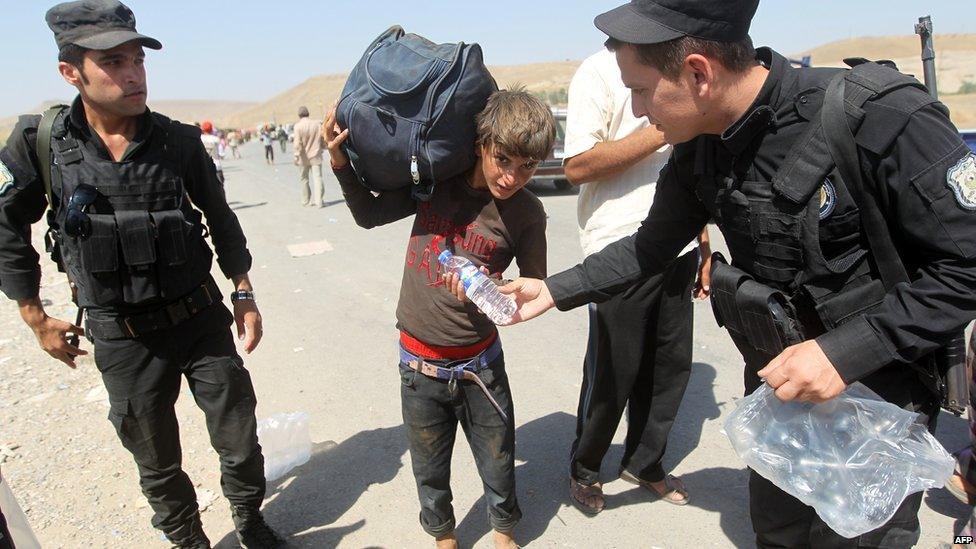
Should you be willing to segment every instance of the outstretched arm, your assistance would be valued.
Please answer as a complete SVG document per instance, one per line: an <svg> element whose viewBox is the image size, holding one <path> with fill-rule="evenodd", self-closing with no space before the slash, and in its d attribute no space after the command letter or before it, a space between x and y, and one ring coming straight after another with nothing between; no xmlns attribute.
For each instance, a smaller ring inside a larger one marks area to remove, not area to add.
<svg viewBox="0 0 976 549"><path fill-rule="evenodd" d="M689 241L704 228L709 216L690 185L678 177L674 155L662 172L654 202L647 217L635 234L612 243L599 252L589 255L583 263L544 279L520 278L502 288L503 292L514 296L519 307L513 319L513 323L531 319L555 306L562 310L567 310L586 303L604 301L639 281L662 271Z"/></svg>

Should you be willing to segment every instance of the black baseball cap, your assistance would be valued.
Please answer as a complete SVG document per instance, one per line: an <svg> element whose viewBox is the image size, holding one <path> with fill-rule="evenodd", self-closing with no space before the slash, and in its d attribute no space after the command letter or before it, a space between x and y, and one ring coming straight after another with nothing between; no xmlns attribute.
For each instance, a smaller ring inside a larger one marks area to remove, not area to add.
<svg viewBox="0 0 976 549"><path fill-rule="evenodd" d="M596 27L612 38L631 44L651 44L669 41L686 36L721 42L733 42L743 39L748 35L750 24L758 6L759 0L632 0L631 2L599 15L593 20Z"/></svg>
<svg viewBox="0 0 976 549"><path fill-rule="evenodd" d="M131 41L139 41L142 46L157 50L162 48L161 43L156 39L137 33L135 28L136 20L132 10L117 0L79 0L58 4L47 11L45 19L49 27L54 33L59 50L70 44L93 50L107 50Z"/></svg>

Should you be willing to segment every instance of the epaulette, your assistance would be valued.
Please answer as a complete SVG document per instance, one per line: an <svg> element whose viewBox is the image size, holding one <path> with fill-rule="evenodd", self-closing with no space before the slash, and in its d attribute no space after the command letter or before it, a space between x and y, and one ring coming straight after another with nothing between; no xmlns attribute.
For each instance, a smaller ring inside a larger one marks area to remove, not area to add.
<svg viewBox="0 0 976 549"><path fill-rule="evenodd" d="M845 75L846 85L844 89L845 110L858 146L879 155L884 154L901 132L912 114L923 106L935 102L917 80L883 64L853 60L852 67ZM816 190L834 165L824 136L818 109L823 101L820 85L816 85L810 99L816 96L816 101L810 101L809 112L798 109L812 123L788 153L773 179L773 186L780 194L795 203L805 203ZM818 76L827 76L828 72L819 72ZM803 98L801 94L799 98L802 107ZM831 69L835 75L839 69Z"/></svg>
<svg viewBox="0 0 976 549"><path fill-rule="evenodd" d="M152 115L155 119L156 123L168 131L180 136L190 138L196 140L200 140L201 130L196 126L182 123L157 112L152 112Z"/></svg>

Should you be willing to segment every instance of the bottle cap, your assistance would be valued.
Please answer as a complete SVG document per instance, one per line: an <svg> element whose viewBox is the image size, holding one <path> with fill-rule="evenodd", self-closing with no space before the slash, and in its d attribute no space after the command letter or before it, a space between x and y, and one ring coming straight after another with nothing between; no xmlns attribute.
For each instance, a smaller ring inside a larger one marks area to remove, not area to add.
<svg viewBox="0 0 976 549"><path fill-rule="evenodd" d="M438 261L443 264L447 263L453 256L452 252L449 250L445 250L438 255Z"/></svg>

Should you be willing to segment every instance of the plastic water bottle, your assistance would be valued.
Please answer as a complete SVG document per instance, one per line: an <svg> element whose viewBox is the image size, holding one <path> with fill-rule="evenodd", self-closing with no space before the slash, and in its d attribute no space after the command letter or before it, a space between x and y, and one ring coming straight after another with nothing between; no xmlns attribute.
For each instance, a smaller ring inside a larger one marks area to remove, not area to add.
<svg viewBox="0 0 976 549"><path fill-rule="evenodd" d="M500 293L497 286L468 259L453 254L449 250L445 250L438 256L438 260L444 267L447 272L453 272L458 274L463 284L466 296L484 313L496 324L505 324L509 322L516 311L516 305L513 299L507 295Z"/></svg>

